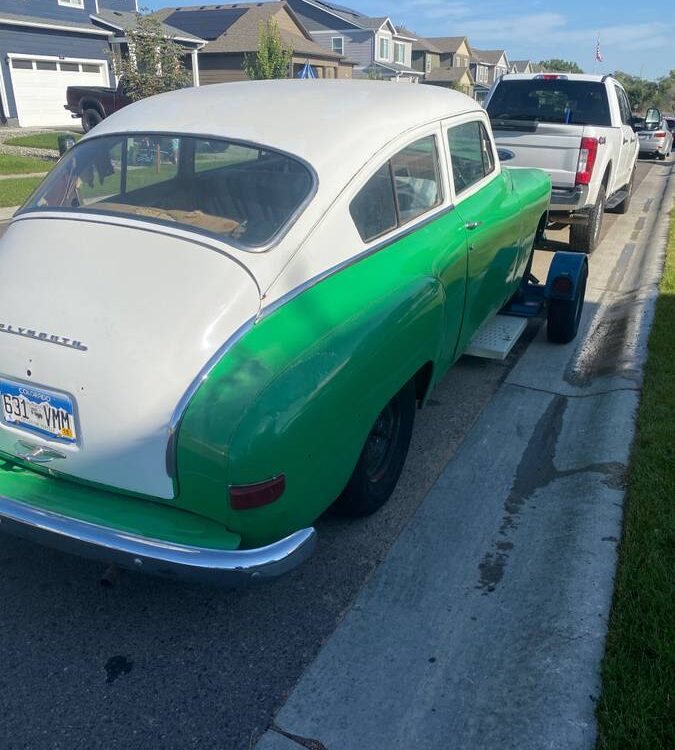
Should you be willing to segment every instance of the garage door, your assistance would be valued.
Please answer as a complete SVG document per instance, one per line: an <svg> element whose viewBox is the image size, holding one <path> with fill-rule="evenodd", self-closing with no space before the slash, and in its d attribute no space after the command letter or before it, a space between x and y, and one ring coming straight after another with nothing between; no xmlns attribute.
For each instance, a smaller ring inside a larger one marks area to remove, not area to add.
<svg viewBox="0 0 675 750"><path fill-rule="evenodd" d="M108 81L105 61L100 63L23 58L11 56L11 75L19 122L20 126L36 126L55 127L72 125L74 121L70 112L64 109L67 87L71 85L94 86L108 86Z"/></svg>

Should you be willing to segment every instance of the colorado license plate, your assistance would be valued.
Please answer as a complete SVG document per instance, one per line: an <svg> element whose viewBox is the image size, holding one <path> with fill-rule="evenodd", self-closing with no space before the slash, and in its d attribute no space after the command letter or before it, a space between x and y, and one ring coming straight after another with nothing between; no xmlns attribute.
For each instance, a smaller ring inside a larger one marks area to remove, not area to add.
<svg viewBox="0 0 675 750"><path fill-rule="evenodd" d="M3 419L7 424L29 430L48 438L68 443L76 443L77 436L73 403L68 396L39 388L0 379L0 402Z"/></svg>

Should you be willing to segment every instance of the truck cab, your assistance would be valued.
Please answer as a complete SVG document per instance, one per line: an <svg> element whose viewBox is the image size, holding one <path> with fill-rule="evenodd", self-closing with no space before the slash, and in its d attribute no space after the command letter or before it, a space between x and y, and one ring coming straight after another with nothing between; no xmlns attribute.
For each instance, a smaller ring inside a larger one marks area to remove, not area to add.
<svg viewBox="0 0 675 750"><path fill-rule="evenodd" d="M591 253L598 243L604 210L627 211L630 202L639 147L628 97L620 82L610 76L558 73L509 74L498 80L489 94L486 103L501 160L514 167L538 167L547 172L552 179L551 221L570 225L570 244L573 250Z"/></svg>

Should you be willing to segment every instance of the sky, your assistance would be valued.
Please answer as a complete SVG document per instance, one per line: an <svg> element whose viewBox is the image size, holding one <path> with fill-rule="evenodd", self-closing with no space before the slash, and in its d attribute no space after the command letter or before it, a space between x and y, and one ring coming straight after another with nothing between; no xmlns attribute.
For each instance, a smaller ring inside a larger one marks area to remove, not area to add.
<svg viewBox="0 0 675 750"><path fill-rule="evenodd" d="M471 44L479 48L505 48L511 59L543 59L558 58L575 60L585 71L602 73L620 70L652 79L666 74L675 67L675 16L673 4L664 0L583 0L520 0L516 2L504 0L335 0L339 3L371 16L389 16L394 23L405 26L423 36L468 36ZM205 5L210 0L163 0L139 0L139 5L152 9L176 5ZM594 63L595 47L598 34L604 63Z"/></svg>

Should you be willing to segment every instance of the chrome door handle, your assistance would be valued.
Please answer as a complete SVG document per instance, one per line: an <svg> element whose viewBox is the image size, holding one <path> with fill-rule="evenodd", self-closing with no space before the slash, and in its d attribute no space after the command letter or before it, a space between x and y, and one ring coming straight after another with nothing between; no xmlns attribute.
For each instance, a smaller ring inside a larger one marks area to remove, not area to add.
<svg viewBox="0 0 675 750"><path fill-rule="evenodd" d="M472 222L467 222L465 225L465 229L470 230L474 230L481 226L482 226L483 222L481 221L476 221Z"/></svg>

